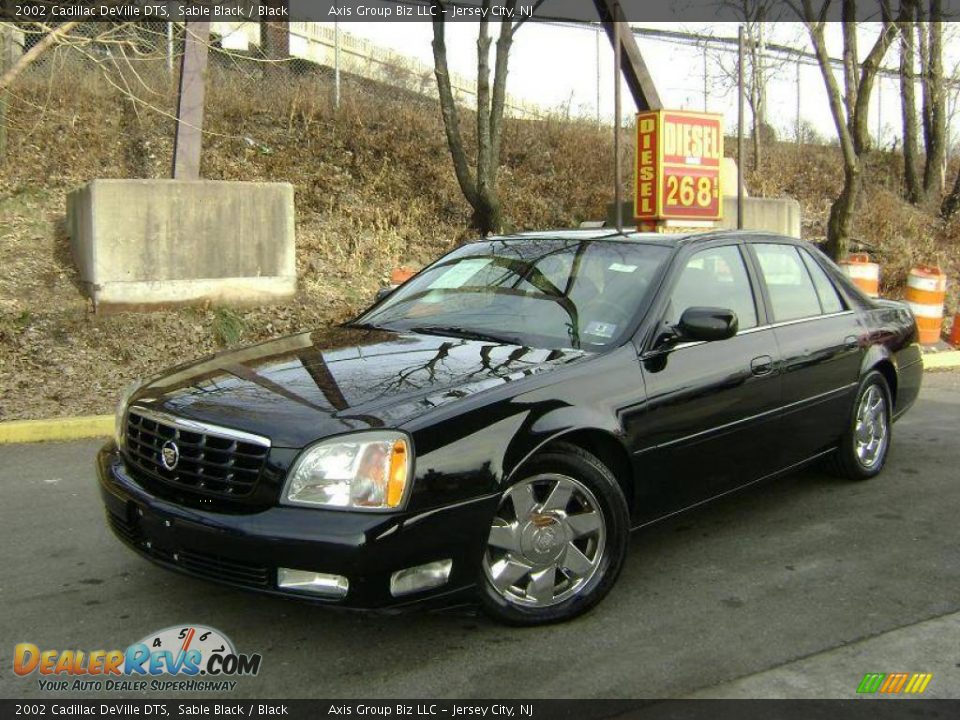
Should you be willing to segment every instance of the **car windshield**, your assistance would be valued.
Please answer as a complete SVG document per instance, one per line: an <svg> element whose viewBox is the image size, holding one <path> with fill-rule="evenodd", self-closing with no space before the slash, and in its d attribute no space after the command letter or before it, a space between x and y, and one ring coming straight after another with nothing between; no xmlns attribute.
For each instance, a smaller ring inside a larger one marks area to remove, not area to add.
<svg viewBox="0 0 960 720"><path fill-rule="evenodd" d="M414 277L378 305L357 319L353 324L389 329L454 335L540 347L599 349L617 343L628 329L643 304L647 301L653 282L670 252L665 246L625 241L568 239L539 237L505 241L497 240L475 242L450 253Z"/></svg>

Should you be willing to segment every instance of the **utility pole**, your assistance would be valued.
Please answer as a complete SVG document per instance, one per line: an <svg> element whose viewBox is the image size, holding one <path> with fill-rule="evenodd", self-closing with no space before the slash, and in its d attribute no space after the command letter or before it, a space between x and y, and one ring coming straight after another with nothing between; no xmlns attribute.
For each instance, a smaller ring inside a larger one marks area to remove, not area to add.
<svg viewBox="0 0 960 720"><path fill-rule="evenodd" d="M708 57L708 50L705 43L703 50L703 111L707 113L708 109L709 90L708 85L709 80Z"/></svg>
<svg viewBox="0 0 960 720"><path fill-rule="evenodd" d="M744 182L744 173L743 169L744 159L744 66L745 55L744 50L744 28L741 24L738 29L738 122L737 139L738 151L737 174L737 229L743 229L743 214L744 202L743 198Z"/></svg>
<svg viewBox="0 0 960 720"><path fill-rule="evenodd" d="M614 163L615 181L615 215L617 232L623 232L623 213L620 144L621 122L621 35L622 31L620 19L621 15L619 2L613 5L614 37L614 77L615 81L614 92L614 149L615 159Z"/></svg>
<svg viewBox="0 0 960 720"><path fill-rule="evenodd" d="M801 62L798 56L795 70L796 92L796 116L795 120L796 142L798 146L801 144Z"/></svg>
<svg viewBox="0 0 960 720"><path fill-rule="evenodd" d="M595 44L596 56L595 60L596 70L596 120L598 128L601 126L601 90L600 86L601 80L601 70L600 65L601 61L600 46L600 26L598 25L595 31Z"/></svg>

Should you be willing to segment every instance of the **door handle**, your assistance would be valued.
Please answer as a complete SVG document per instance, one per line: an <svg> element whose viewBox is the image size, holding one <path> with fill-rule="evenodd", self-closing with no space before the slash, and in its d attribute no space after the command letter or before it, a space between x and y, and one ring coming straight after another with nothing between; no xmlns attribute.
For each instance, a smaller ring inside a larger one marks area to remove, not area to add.
<svg viewBox="0 0 960 720"><path fill-rule="evenodd" d="M764 355L753 358L751 361L751 371L753 375L758 376L766 375L772 372L774 363L772 357L768 355Z"/></svg>
<svg viewBox="0 0 960 720"><path fill-rule="evenodd" d="M859 346L859 338L853 335L849 335L844 339L844 343L845 349L850 350L856 350Z"/></svg>

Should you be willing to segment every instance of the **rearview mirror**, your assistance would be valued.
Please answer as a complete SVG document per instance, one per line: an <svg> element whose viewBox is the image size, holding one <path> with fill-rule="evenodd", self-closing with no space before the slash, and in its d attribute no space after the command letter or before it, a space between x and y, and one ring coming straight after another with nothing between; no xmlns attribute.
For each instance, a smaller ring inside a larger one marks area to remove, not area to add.
<svg viewBox="0 0 960 720"><path fill-rule="evenodd" d="M727 339L736 335L738 328L738 319L736 313L731 309L715 307L690 307L684 311L676 327L677 332L681 341L715 341Z"/></svg>

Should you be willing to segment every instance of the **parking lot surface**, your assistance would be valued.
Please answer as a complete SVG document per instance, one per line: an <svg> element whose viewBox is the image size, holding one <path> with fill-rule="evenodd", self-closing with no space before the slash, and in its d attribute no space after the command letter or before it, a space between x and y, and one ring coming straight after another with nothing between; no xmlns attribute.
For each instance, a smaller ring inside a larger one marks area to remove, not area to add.
<svg viewBox="0 0 960 720"><path fill-rule="evenodd" d="M4 570L0 587L0 697L56 697L39 690L36 674L22 679L11 671L14 644L29 641L44 649L121 649L152 632L172 625L197 623L223 630L240 652L264 655L259 676L241 679L229 698L326 697L330 698L751 697L852 697L866 672L933 672L926 697L960 696L960 373L927 374L919 404L896 426L888 467L879 478L861 483L838 481L813 468L768 483L642 530L634 538L622 577L608 598L591 614L564 625L532 629L505 628L473 614L353 615L225 588L158 569L120 544L106 529L93 475L94 441L0 447L0 546Z"/></svg>

